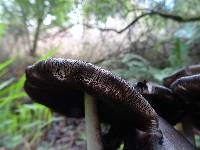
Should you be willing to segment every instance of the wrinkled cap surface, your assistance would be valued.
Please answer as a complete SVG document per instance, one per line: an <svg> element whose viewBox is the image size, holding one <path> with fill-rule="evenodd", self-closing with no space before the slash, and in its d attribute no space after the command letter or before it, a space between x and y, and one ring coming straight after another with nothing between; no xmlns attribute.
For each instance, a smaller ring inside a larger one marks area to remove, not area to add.
<svg viewBox="0 0 200 150"><path fill-rule="evenodd" d="M180 78L175 81L171 84L171 88L175 94L177 94L180 98L188 103L194 102L197 103L195 104L200 103L199 101L200 95L200 74L196 75L194 75L183 77Z"/></svg>
<svg viewBox="0 0 200 150"><path fill-rule="evenodd" d="M53 109L58 112L63 114L69 117L84 117L84 91L92 95L97 99L97 103L99 111L100 118L109 122L120 122L118 121L134 122L134 117L137 118L136 126L143 129L152 128L157 128L157 116L154 110L141 94L140 94L131 86L124 80L120 78L116 77L110 72L93 65L92 64L77 60L54 58L52 58L45 61L42 61L31 66L26 69L26 76L25 89L26 91L32 99L44 105Z"/></svg>
<svg viewBox="0 0 200 150"><path fill-rule="evenodd" d="M180 100L175 97L171 89L161 85L150 82L146 82L137 82L133 84L133 85L137 91L141 93L148 101L151 105L156 111L159 115L166 119L166 120L172 124L177 124L175 123L179 122L182 117L184 112L183 109L183 105Z"/></svg>

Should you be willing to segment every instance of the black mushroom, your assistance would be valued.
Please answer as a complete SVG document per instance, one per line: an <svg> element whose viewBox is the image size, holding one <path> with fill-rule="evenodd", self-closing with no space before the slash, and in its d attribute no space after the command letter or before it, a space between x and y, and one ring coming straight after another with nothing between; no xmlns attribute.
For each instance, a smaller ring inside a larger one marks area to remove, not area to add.
<svg viewBox="0 0 200 150"><path fill-rule="evenodd" d="M84 104L83 98L84 92L94 96L97 100L98 114L101 122L109 123L111 127L116 126L130 129L129 132L134 134L125 137L128 139L123 139L125 142L128 141L125 147L133 147L136 149L150 150L175 149L185 149L189 150L194 149L189 143L174 131L170 131L172 127L166 126L166 124L157 114L145 98L124 80L120 78L113 76L110 72L83 61L67 59L57 59L54 58L42 61L26 69L26 73L25 90L33 100L46 106L68 117L84 117ZM133 145L134 142L139 140L141 144ZM173 138L174 137L181 143L176 144ZM131 146L127 146L132 139L133 142ZM130 136L134 137L131 139Z"/></svg>
<svg viewBox="0 0 200 150"><path fill-rule="evenodd" d="M200 100L199 102L200 96L200 66L199 64L197 65L193 65L179 70L175 73L169 76L164 79L164 84L166 84L171 89L174 94L176 99L177 99L182 103L183 107L184 115L181 121L184 133L189 140L189 141L195 145L194 134L194 128L196 128L200 129L200 119L199 121L200 115Z"/></svg>
<svg viewBox="0 0 200 150"><path fill-rule="evenodd" d="M171 84L171 88L173 91L182 102L185 106L184 110L185 110L188 115L192 118L194 124L199 128L200 128L200 119L199 121L200 115L200 100L199 102L200 96L200 74L196 74L198 75L194 75L182 77L178 79Z"/></svg>
<svg viewBox="0 0 200 150"><path fill-rule="evenodd" d="M160 85L150 82L142 81L144 82L138 82L133 84L134 88L141 94L145 97L145 98L151 105L156 111L162 117L171 124L174 125L180 121L184 114L183 107L184 106L180 100L176 98L174 94L171 89L164 86Z"/></svg>
<svg viewBox="0 0 200 150"><path fill-rule="evenodd" d="M170 86L173 82L179 78L186 76L188 76L198 74L200 73L200 64L196 64L198 65L193 65L182 68L176 71L176 72L169 76L164 78L163 80L163 84L168 87L170 87Z"/></svg>
<svg viewBox="0 0 200 150"><path fill-rule="evenodd" d="M157 129L158 124L157 115L155 111L145 99L132 87L127 84L126 81L112 75L110 72L95 66L89 63L86 63L82 61L66 59L49 59L46 61L42 61L26 69L26 75L27 79L25 83L25 89L28 94L36 101L47 106L64 115L70 117L84 117L84 111L83 96L84 92L86 92L100 99L98 104L100 113L100 119L106 122L111 123L116 120L119 121L125 121L129 122L140 129L144 131L152 130ZM136 122L131 118L135 117L138 121Z"/></svg>
<svg viewBox="0 0 200 150"><path fill-rule="evenodd" d="M184 100L186 104L187 103L193 103L200 104L200 100L199 102L200 96L200 74L198 74L196 75L186 76L179 78L170 85L170 87L176 95L179 95L177 96L181 98L180 99Z"/></svg>

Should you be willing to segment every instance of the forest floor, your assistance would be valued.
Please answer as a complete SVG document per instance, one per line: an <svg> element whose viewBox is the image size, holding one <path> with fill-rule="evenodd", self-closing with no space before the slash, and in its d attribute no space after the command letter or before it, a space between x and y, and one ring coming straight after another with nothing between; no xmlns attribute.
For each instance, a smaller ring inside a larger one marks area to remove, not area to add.
<svg viewBox="0 0 200 150"><path fill-rule="evenodd" d="M14 148L9 148L5 146L1 147L0 145L0 150L86 150L86 138L85 127L85 123L84 119L71 118L67 118L61 117L57 114L53 117L56 117L56 121L52 121L52 123L47 127L41 130L42 134L42 135L38 141L31 144L31 142L26 141L26 138L24 137L25 140Z"/></svg>
<svg viewBox="0 0 200 150"><path fill-rule="evenodd" d="M57 122L53 122L51 125L51 127L46 130L42 138L42 142L38 143L37 148L35 149L43 150L47 149L58 150L62 150L66 149L73 150L85 150L86 148L86 140L85 127L85 123L84 119L76 119L70 118L66 118L62 120Z"/></svg>

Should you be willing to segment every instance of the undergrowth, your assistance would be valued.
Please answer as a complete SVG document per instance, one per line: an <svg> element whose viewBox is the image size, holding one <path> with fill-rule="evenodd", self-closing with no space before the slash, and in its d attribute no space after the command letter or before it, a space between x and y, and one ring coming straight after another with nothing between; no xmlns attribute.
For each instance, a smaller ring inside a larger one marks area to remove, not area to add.
<svg viewBox="0 0 200 150"><path fill-rule="evenodd" d="M23 89L25 78L25 74L23 74L18 80L13 77L0 82L0 123L0 148L14 149L21 144L26 145L30 145L25 147L30 150L32 145L40 141L40 137L41 137L43 133L41 130L49 126L52 120L52 114L49 109L41 105L36 103L32 103ZM0 64L0 78L2 79L6 78L6 74L8 73L8 69L11 64L15 62L15 60L11 58L1 63ZM39 60L45 59L53 55L57 49L51 49L48 54L38 59Z"/></svg>

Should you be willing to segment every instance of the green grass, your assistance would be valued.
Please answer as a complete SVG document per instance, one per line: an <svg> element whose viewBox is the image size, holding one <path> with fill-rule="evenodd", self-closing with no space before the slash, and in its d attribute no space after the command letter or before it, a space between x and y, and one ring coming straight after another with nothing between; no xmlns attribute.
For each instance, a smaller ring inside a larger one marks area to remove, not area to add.
<svg viewBox="0 0 200 150"><path fill-rule="evenodd" d="M12 149L16 147L17 145L22 144L29 143L29 145L35 144L35 143L39 142L40 138L43 134L42 129L46 127L51 124L52 118L52 114L49 109L39 104L30 102L26 102L30 100L27 95L23 89L25 78L24 73L18 80L13 77L4 81L1 81L0 86L0 124L0 150L3 146L5 148ZM8 70L7 69L14 61L14 59L8 59L0 64L0 77L1 79L5 78ZM55 53L57 49L53 49L46 55L38 59L39 60L45 59L51 56Z"/></svg>

